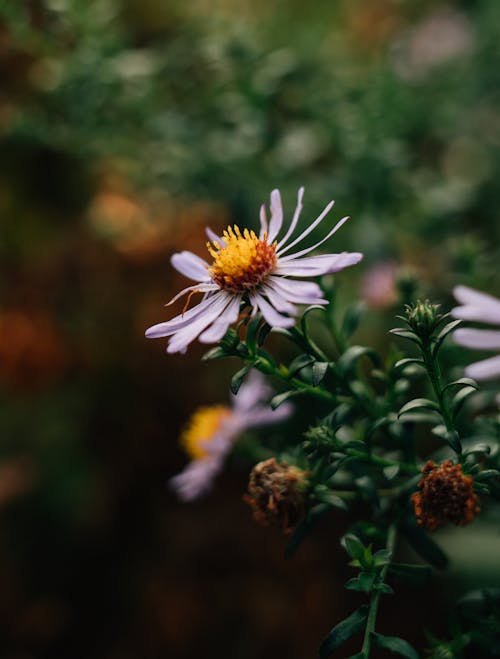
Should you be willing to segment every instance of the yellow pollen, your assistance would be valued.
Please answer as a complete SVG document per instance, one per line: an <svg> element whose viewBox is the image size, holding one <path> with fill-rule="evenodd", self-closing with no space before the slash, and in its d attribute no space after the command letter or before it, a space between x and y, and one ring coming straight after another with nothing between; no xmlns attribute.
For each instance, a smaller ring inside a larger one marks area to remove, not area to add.
<svg viewBox="0 0 500 659"><path fill-rule="evenodd" d="M229 226L224 232L222 238L225 244L220 244L216 241L207 244L208 250L214 260L209 270L212 279L220 288L234 292L242 293L258 286L269 273L273 271L277 263L276 252L276 242L269 244L265 234L263 239L259 239L255 233L244 228L243 234L237 225Z"/></svg>
<svg viewBox="0 0 500 659"><path fill-rule="evenodd" d="M209 453L207 449L214 437L221 427L222 423L231 415L231 411L228 407L221 405L216 405L212 406L204 406L199 408L194 412L182 433L180 439L182 445L188 454L193 459L201 459L207 457Z"/></svg>

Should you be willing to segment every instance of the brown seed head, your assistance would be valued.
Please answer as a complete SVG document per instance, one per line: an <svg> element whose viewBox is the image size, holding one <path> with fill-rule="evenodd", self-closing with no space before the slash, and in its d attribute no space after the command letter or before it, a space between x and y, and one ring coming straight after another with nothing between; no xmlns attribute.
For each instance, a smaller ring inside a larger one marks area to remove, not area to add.
<svg viewBox="0 0 500 659"><path fill-rule="evenodd" d="M427 461L422 470L423 476L418 485L419 491L414 493L411 498L413 503L418 524L429 530L435 530L448 521L456 525L464 526L473 520L480 511L478 499L473 490L473 477L462 474L462 466L448 460L437 466L433 461Z"/></svg>
<svg viewBox="0 0 500 659"><path fill-rule="evenodd" d="M297 524L303 513L304 504L302 491L305 483L305 472L297 467L284 463L278 463L274 457L257 464L253 469L250 475L248 492L243 499L252 507L254 520L266 526L278 526L286 533L290 533Z"/></svg>

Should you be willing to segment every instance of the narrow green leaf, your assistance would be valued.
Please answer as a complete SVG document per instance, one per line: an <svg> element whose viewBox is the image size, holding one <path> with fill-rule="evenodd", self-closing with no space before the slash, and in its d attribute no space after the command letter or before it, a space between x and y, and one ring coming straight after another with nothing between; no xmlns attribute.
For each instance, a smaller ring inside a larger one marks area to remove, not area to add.
<svg viewBox="0 0 500 659"><path fill-rule="evenodd" d="M312 382L313 386L318 386L324 378L328 370L329 366L329 362L318 362L313 363L312 372Z"/></svg>
<svg viewBox="0 0 500 659"><path fill-rule="evenodd" d="M375 646L380 648L385 649L404 657L408 659L419 659L419 655L411 645L406 641L398 637L391 637L382 635L372 631L371 637Z"/></svg>
<svg viewBox="0 0 500 659"><path fill-rule="evenodd" d="M265 322L260 329L258 336L257 343L260 348L264 343L267 336L273 328L266 322Z"/></svg>
<svg viewBox="0 0 500 659"><path fill-rule="evenodd" d="M450 404L451 409L453 418L457 416L461 409L464 403L469 396L476 392L477 388L476 386L464 386L456 393L452 400Z"/></svg>
<svg viewBox="0 0 500 659"><path fill-rule="evenodd" d="M308 333L307 320L308 315L313 311L318 310L325 312L325 307L320 305L312 305L307 307L303 313L300 322L302 331L307 340Z"/></svg>
<svg viewBox="0 0 500 659"><path fill-rule="evenodd" d="M394 369L402 370L409 366L414 366L425 367L424 361L422 359L414 358L405 358L398 361L394 364Z"/></svg>
<svg viewBox="0 0 500 659"><path fill-rule="evenodd" d="M396 464L395 465L391 465L383 468L383 472L385 477L387 480L391 480L397 476L399 472L400 468L400 466Z"/></svg>
<svg viewBox="0 0 500 659"><path fill-rule="evenodd" d="M315 359L309 355L301 354L292 360L288 366L289 375L292 376L294 375L304 368L311 365L311 364L315 363Z"/></svg>
<svg viewBox="0 0 500 659"><path fill-rule="evenodd" d="M363 560L365 549L365 547L361 541L355 535L351 534L346 534L341 540L341 544L345 549L351 558L359 560Z"/></svg>
<svg viewBox="0 0 500 659"><path fill-rule="evenodd" d="M251 354L255 354L257 346L257 337L261 322L262 322L262 318L261 314L257 314L252 318L251 318L247 325L245 338L247 346Z"/></svg>
<svg viewBox="0 0 500 659"><path fill-rule="evenodd" d="M391 333L395 335L409 340L421 346L421 342L418 336L413 332L409 330L402 328L395 328L390 330L390 334Z"/></svg>
<svg viewBox="0 0 500 659"><path fill-rule="evenodd" d="M390 563L392 555L391 551L387 549L381 549L376 552L373 556L374 562L375 567L379 568Z"/></svg>
<svg viewBox="0 0 500 659"><path fill-rule="evenodd" d="M270 405L273 410L280 406L284 402L290 398L301 393L300 391L294 390L290 390L276 395L270 400Z"/></svg>
<svg viewBox="0 0 500 659"><path fill-rule="evenodd" d="M475 380L465 377L463 377L446 384L443 389L443 392L454 386L458 386L463 385L473 387L478 390L479 386Z"/></svg>
<svg viewBox="0 0 500 659"><path fill-rule="evenodd" d="M222 358L228 356L227 352L221 346L217 346L210 349L204 353L201 359L203 361L207 361Z"/></svg>
<svg viewBox="0 0 500 659"><path fill-rule="evenodd" d="M444 340L448 335L451 331L461 324L462 320L455 320L446 324L434 338L434 344L432 348L432 354L435 358Z"/></svg>
<svg viewBox="0 0 500 659"><path fill-rule="evenodd" d="M238 391L247 373L251 370L252 366L245 366L234 374L231 379L230 385L230 389L233 394L237 395Z"/></svg>
<svg viewBox="0 0 500 659"><path fill-rule="evenodd" d="M398 417L399 417L408 412L413 411L417 409L429 409L433 411L439 412L439 407L437 403L429 399L422 398L418 398L412 400L407 403L399 410Z"/></svg>
<svg viewBox="0 0 500 659"><path fill-rule="evenodd" d="M444 569L448 563L448 559L446 555L443 551L429 535L419 526L413 521L407 520L402 524L401 529L408 541L417 553L426 561L437 568Z"/></svg>
<svg viewBox="0 0 500 659"><path fill-rule="evenodd" d="M285 558L290 559L302 543L307 537L311 530L312 524L310 520L303 520L297 525L289 539L286 545L285 550Z"/></svg>
<svg viewBox="0 0 500 659"><path fill-rule="evenodd" d="M340 647L350 638L361 631L365 626L368 614L369 607L365 604L355 611L349 616L334 627L322 643L319 649L319 655L320 659L327 659L334 651Z"/></svg>
<svg viewBox="0 0 500 659"><path fill-rule="evenodd" d="M373 348L355 345L346 350L337 361L337 369L344 374L351 372L354 368L356 361L363 356L368 356L376 366L381 366L380 358L377 352Z"/></svg>
<svg viewBox="0 0 500 659"><path fill-rule="evenodd" d="M342 334L346 337L350 337L356 330L358 328L361 317L365 309L365 304L362 302L358 302L347 309L342 322Z"/></svg>

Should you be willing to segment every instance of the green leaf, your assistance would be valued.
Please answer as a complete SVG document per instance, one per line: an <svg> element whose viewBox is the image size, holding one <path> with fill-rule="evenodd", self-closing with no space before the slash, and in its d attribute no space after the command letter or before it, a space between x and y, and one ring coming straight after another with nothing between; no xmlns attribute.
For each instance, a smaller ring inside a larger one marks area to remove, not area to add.
<svg viewBox="0 0 500 659"><path fill-rule="evenodd" d="M355 611L349 616L334 627L322 643L319 649L319 655L320 659L327 659L334 651L340 647L350 638L361 631L365 626L368 615L369 606L365 604Z"/></svg>
<svg viewBox="0 0 500 659"><path fill-rule="evenodd" d="M448 559L446 555L443 551L429 535L419 526L413 521L407 520L402 524L401 529L410 544L417 553L426 561L437 568L444 569L448 563Z"/></svg>
<svg viewBox="0 0 500 659"><path fill-rule="evenodd" d="M409 366L417 366L425 368L425 364L422 359L414 358L405 358L398 361L394 364L394 369L403 370Z"/></svg>
<svg viewBox="0 0 500 659"><path fill-rule="evenodd" d="M260 348L264 343L267 336L273 328L266 322L262 324L262 326L258 335L257 343Z"/></svg>
<svg viewBox="0 0 500 659"><path fill-rule="evenodd" d="M457 416L461 409L466 399L472 394L476 392L477 388L476 386L464 386L456 393L452 400L450 404L451 409L453 418Z"/></svg>
<svg viewBox="0 0 500 659"><path fill-rule="evenodd" d="M262 322L262 318L261 314L257 314L247 323L246 335L245 337L247 346L251 354L255 354L257 346L257 337L261 322Z"/></svg>
<svg viewBox="0 0 500 659"><path fill-rule="evenodd" d="M359 576L355 578L351 579L345 584L345 588L349 590L360 592L368 593L372 591L376 577L377 577L376 573L361 572Z"/></svg>
<svg viewBox="0 0 500 659"><path fill-rule="evenodd" d="M294 390L290 390L276 395L270 400L270 405L273 410L280 406L284 402L290 398L301 393L300 391Z"/></svg>
<svg viewBox="0 0 500 659"><path fill-rule="evenodd" d="M390 334L391 333L395 335L409 340L420 345L422 344L418 336L413 332L404 328L395 328L390 330Z"/></svg>
<svg viewBox="0 0 500 659"><path fill-rule="evenodd" d="M292 360L288 367L289 375L290 377L294 375L304 368L311 365L311 364L315 363L315 359L309 355L301 354Z"/></svg>
<svg viewBox="0 0 500 659"><path fill-rule="evenodd" d="M311 530L312 524L310 520L303 520L297 525L289 539L285 548L285 558L290 559L299 547L309 534Z"/></svg>
<svg viewBox="0 0 500 659"><path fill-rule="evenodd" d="M230 386L230 391L236 396L245 377L248 373L251 370L252 366L245 366L234 374L231 379Z"/></svg>
<svg viewBox="0 0 500 659"><path fill-rule="evenodd" d="M394 465L387 466L383 468L383 473L384 475L387 480L391 480L397 476L399 472L400 468L400 466L396 464Z"/></svg>
<svg viewBox="0 0 500 659"><path fill-rule="evenodd" d="M217 346L210 349L204 353L201 359L203 361L207 361L222 358L228 356L227 352L221 346Z"/></svg>
<svg viewBox="0 0 500 659"><path fill-rule="evenodd" d="M351 558L356 559L361 561L363 559L365 551L365 547L358 537L352 534L346 534L341 540L341 544L345 549Z"/></svg>
<svg viewBox="0 0 500 659"><path fill-rule="evenodd" d="M404 657L408 659L419 659L419 655L411 645L406 641L398 637L391 637L382 635L372 631L371 637L375 646L380 648L385 649Z"/></svg>
<svg viewBox="0 0 500 659"><path fill-rule="evenodd" d="M373 556L374 562L375 567L378 568L382 567L387 564L391 562L392 552L388 549L381 549L376 552Z"/></svg>
<svg viewBox="0 0 500 659"><path fill-rule="evenodd" d="M434 344L432 348L432 354L435 358L444 340L451 331L461 324L462 320L455 320L446 324L434 338Z"/></svg>
<svg viewBox="0 0 500 659"><path fill-rule="evenodd" d="M413 411L417 409L428 409L436 412L440 411L437 403L429 399L422 398L418 398L412 400L407 403L400 409L398 413L398 417L399 417L408 412Z"/></svg>
<svg viewBox="0 0 500 659"><path fill-rule="evenodd" d="M428 582L431 576L431 569L429 566L397 563L392 563L389 567L389 573L399 580L418 585Z"/></svg>
<svg viewBox="0 0 500 659"><path fill-rule="evenodd" d="M342 326L341 331L343 335L347 338L351 336L356 330L358 328L361 317L365 309L365 304L361 302L358 302L347 309L342 322Z"/></svg>
<svg viewBox="0 0 500 659"><path fill-rule="evenodd" d="M393 595L394 591L388 584L384 583L381 583L376 586L376 590L381 593L384 594Z"/></svg>
<svg viewBox="0 0 500 659"><path fill-rule="evenodd" d="M450 382L443 387L443 392L450 388L454 386L466 385L467 386L473 387L476 389L480 388L479 387L475 380L474 380L470 378L464 377Z"/></svg>
<svg viewBox="0 0 500 659"><path fill-rule="evenodd" d="M343 373L344 375L350 372L354 369L356 361L361 357L366 355L371 358L372 362L377 366L381 366L380 358L377 352L373 348L355 345L347 349L338 360L336 365L339 371Z"/></svg>
<svg viewBox="0 0 500 659"><path fill-rule="evenodd" d="M321 305L312 305L307 307L303 313L300 322L302 331L307 340L308 335L307 317L312 311L319 310L325 313L325 307Z"/></svg>
<svg viewBox="0 0 500 659"><path fill-rule="evenodd" d="M346 511L348 507L345 501L331 490L324 486L317 486L314 490L314 494L317 499L322 502L327 504L332 507L338 508Z"/></svg>
<svg viewBox="0 0 500 659"><path fill-rule="evenodd" d="M328 370L329 366L329 362L318 362L313 363L312 372L312 382L313 386L318 386L324 378Z"/></svg>

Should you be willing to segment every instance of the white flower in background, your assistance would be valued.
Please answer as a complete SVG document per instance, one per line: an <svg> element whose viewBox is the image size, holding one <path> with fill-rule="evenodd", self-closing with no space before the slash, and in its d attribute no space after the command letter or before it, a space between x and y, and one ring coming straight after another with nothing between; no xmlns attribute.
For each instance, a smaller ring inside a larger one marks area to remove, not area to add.
<svg viewBox="0 0 500 659"><path fill-rule="evenodd" d="M291 241L292 235L297 225L302 207L303 187L298 192L298 203L291 222L283 237L278 238L283 222L283 212L280 191L272 190L270 207L271 217L268 223L265 205L261 207L259 237L252 231L229 226L220 238L207 228L210 242L206 244L213 260L211 264L191 252L185 251L172 255L171 263L179 272L197 283L184 289L170 301L169 305L185 294L203 293L203 298L197 305L168 321L150 327L146 332L147 338L171 337L167 349L168 353L183 352L196 337L201 343L215 343L223 337L229 326L237 320L240 310L242 300L252 307L252 314L260 312L271 327L291 327L298 312L297 304L328 304L318 284L288 278L293 277L308 278L337 272L360 261L363 254L346 252L303 257L331 237L349 219L345 216L317 243L291 254L287 253L311 233L326 217L335 202L330 202L316 220Z"/></svg>
<svg viewBox="0 0 500 659"><path fill-rule="evenodd" d="M465 286L456 286L453 291L456 299L462 306L455 307L451 313L455 318L492 324L500 327L500 299ZM468 348L482 350L496 350L500 352L500 329L482 329L460 328L453 333L453 340L458 344ZM468 366L465 370L466 375L477 380L485 380L500 376L500 355L476 362Z"/></svg>
<svg viewBox="0 0 500 659"><path fill-rule="evenodd" d="M230 406L219 405L200 407L194 412L181 436L181 442L191 459L182 472L170 479L169 484L182 500L187 501L199 498L210 489L215 478L222 468L224 461L234 442L242 432L252 428L281 421L290 416L293 406L289 403L284 403L274 411L262 401L269 399L271 392L260 373L252 371L245 382L241 386L237 396L232 395Z"/></svg>

